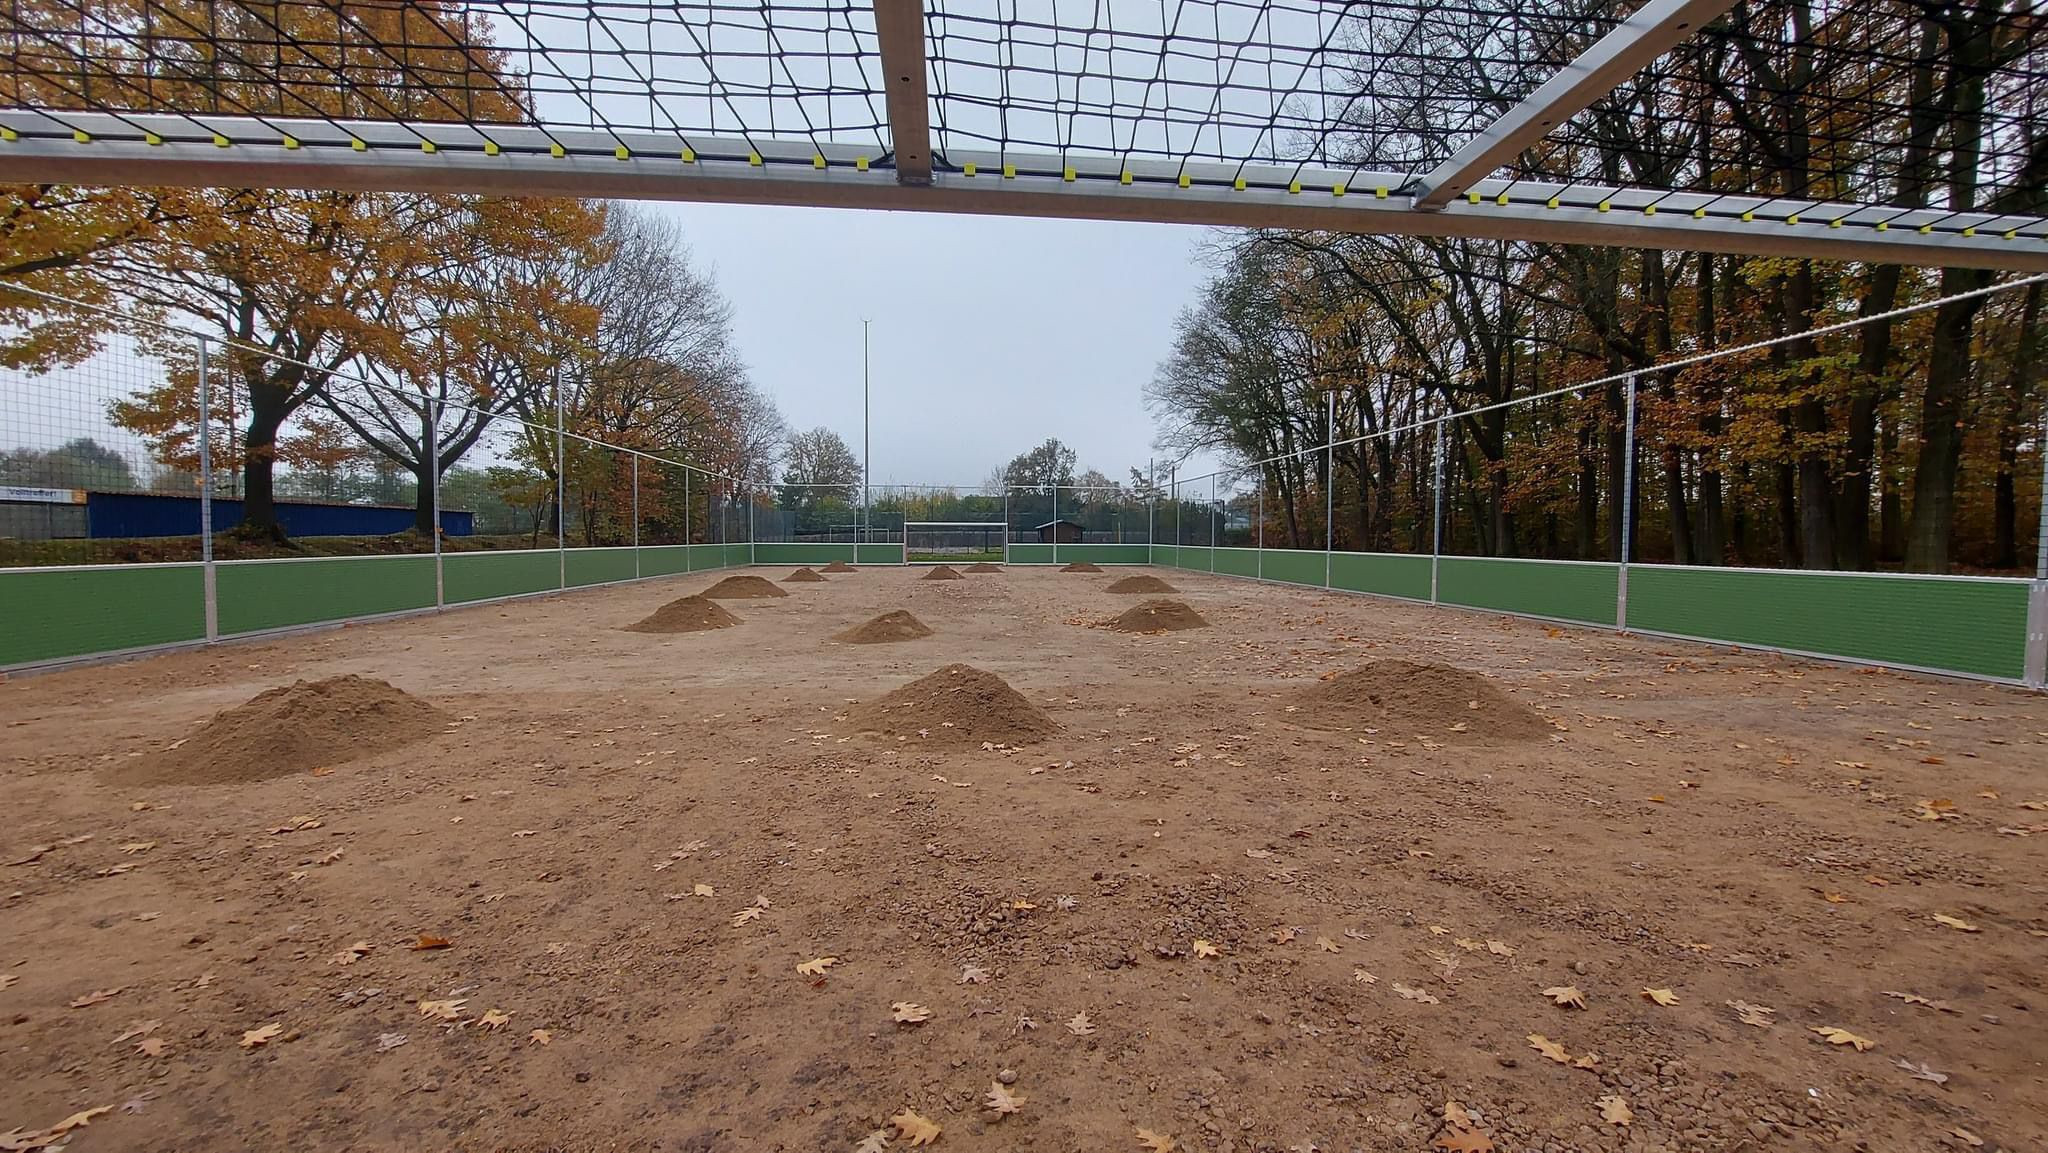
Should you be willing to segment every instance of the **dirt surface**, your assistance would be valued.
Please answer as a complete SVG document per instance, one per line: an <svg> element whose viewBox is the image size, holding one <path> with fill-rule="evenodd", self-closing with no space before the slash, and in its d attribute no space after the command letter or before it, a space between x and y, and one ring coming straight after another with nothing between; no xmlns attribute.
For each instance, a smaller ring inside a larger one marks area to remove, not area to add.
<svg viewBox="0 0 2048 1153"><path fill-rule="evenodd" d="M1142 1150L1139 1126L1201 1153L1426 1153L1454 1099L1500 1151L1895 1151L2048 1148L2042 1033L2048 936L2048 756L2048 700L2012 691L1203 575L1171 574L1212 629L1145 637L1086 627L1118 606L1098 585L1019 567L1000 582L920 583L917 570L885 567L748 606L745 624L676 641L615 628L707 583L703 573L0 682L0 786L9 803L0 838L0 1132L111 1106L72 1135L70 1151L481 1150L838 1151L908 1109L944 1127L934 1150ZM382 679L443 711L450 723L408 747L262 781L210 786L114 784L105 769L156 758L216 714L273 687L349 674ZM1390 659L1475 672L1546 720L1541 739L1491 746L1301 724L1300 695L1322 678ZM998 676L1060 727L1020 753L861 736L839 717L950 662ZM892 606L911 609L940 635L912 645L834 646L825 638ZM1021 1110L990 1122L980 1101L1006 1069ZM1544 989L1581 989L1583 1011L1553 1005ZM928 1007L923 1024L896 1023L896 1001ZM1601 1118L1606 1096L1630 1111L1626 1130ZM1875 1045L1834 1044L1814 1029L1842 1029Z"/></svg>
<svg viewBox="0 0 2048 1153"><path fill-rule="evenodd" d="M979 575L1000 573L1004 570L1001 565L989 562L978 562L960 571L969 574Z"/></svg>
<svg viewBox="0 0 2048 1153"><path fill-rule="evenodd" d="M845 561L835 559L824 566L821 571L825 573L850 573L859 571L856 567Z"/></svg>
<svg viewBox="0 0 2048 1153"><path fill-rule="evenodd" d="M657 634L689 633L736 626L742 621L716 602L702 595L693 595L679 598L664 605L643 619L626 627L628 631Z"/></svg>
<svg viewBox="0 0 2048 1153"><path fill-rule="evenodd" d="M1065 573L1099 573L1104 571L1101 567L1087 561L1076 561L1061 567L1058 571Z"/></svg>
<svg viewBox="0 0 2048 1153"><path fill-rule="evenodd" d="M1132 633L1158 633L1194 629L1207 627L1209 623L1198 611L1183 601L1163 598L1146 601L1118 615L1107 622L1107 627L1119 632Z"/></svg>
<svg viewBox="0 0 2048 1153"><path fill-rule="evenodd" d="M955 580L963 579L960 573L948 566L941 564L933 567L923 574L921 579L926 581Z"/></svg>
<svg viewBox="0 0 2048 1153"><path fill-rule="evenodd" d="M720 580L698 595L715 599L770 599L787 597L789 593L762 577L753 575L734 575Z"/></svg>
<svg viewBox="0 0 2048 1153"><path fill-rule="evenodd" d="M1512 697L1488 677L1463 669L1392 658L1334 674L1296 695L1296 719L1301 723L1347 731L1356 729L1458 744L1528 741L1544 737L1553 730L1536 710Z"/></svg>
<svg viewBox="0 0 2048 1153"><path fill-rule="evenodd" d="M114 786L213 785L254 782L296 773L327 772L335 765L410 745L442 730L452 719L434 706L379 679L349 674L266 689L242 704L221 711L189 734L173 740L160 751L104 764L102 777Z"/></svg>
<svg viewBox="0 0 2048 1153"><path fill-rule="evenodd" d="M1109 584L1105 591L1115 594L1176 593L1178 589L1161 578L1147 574L1139 574L1122 578Z"/></svg>
<svg viewBox="0 0 2048 1153"><path fill-rule="evenodd" d="M800 567L784 579L784 583L818 583L827 579L808 567Z"/></svg>
<svg viewBox="0 0 2048 1153"><path fill-rule="evenodd" d="M887 643L918 639L934 635L934 631L908 610L894 610L876 616L860 625L833 635L833 639L842 643L863 644Z"/></svg>
<svg viewBox="0 0 2048 1153"><path fill-rule="evenodd" d="M1045 713L995 674L957 662L847 710L844 720L852 731L900 742L915 742L916 747L945 749L978 748L988 744L1012 746L1036 743L1058 729Z"/></svg>

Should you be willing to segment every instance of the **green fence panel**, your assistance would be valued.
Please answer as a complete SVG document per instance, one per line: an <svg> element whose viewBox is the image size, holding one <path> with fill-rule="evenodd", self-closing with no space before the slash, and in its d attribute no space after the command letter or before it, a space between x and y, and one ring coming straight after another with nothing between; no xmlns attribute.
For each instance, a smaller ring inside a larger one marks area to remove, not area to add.
<svg viewBox="0 0 2048 1153"><path fill-rule="evenodd" d="M1205 572L1212 571L1211 550L1208 546L1191 546L1185 545L1180 548L1179 567L1186 570Z"/></svg>
<svg viewBox="0 0 2048 1153"><path fill-rule="evenodd" d="M0 668L151 646L204 640L204 567L195 563L171 565L120 565L0 571Z"/></svg>
<svg viewBox="0 0 2048 1153"><path fill-rule="evenodd" d="M1006 563L1020 565L1052 564L1053 553L1052 546L1048 544L1022 543L1012 543L1008 549Z"/></svg>
<svg viewBox="0 0 2048 1153"><path fill-rule="evenodd" d="M497 553L446 553L443 557L444 600L454 604L555 590L560 587L562 556L556 549Z"/></svg>
<svg viewBox="0 0 2048 1153"><path fill-rule="evenodd" d="M1618 565L1599 563L1457 557L1439 558L1438 597L1441 603L1613 626L1616 614Z"/></svg>
<svg viewBox="0 0 2048 1153"><path fill-rule="evenodd" d="M573 548L566 551L566 570L568 585L575 587L634 579L636 575L634 549L630 547L604 547L600 548Z"/></svg>
<svg viewBox="0 0 2048 1153"><path fill-rule="evenodd" d="M1213 550L1215 573L1256 578L1259 574L1260 550L1239 548L1218 548Z"/></svg>
<svg viewBox="0 0 2048 1153"><path fill-rule="evenodd" d="M858 546L858 563L866 565L901 565L904 561L904 552L901 544L885 543L863 543Z"/></svg>
<svg viewBox="0 0 2048 1153"><path fill-rule="evenodd" d="M852 562L854 558L854 547L852 543L765 542L754 545L753 564L789 564L811 566L827 564L834 560Z"/></svg>
<svg viewBox="0 0 2048 1153"><path fill-rule="evenodd" d="M2024 676L2027 581L2011 580L1638 566L1629 569L1628 625L1632 628L1719 641L2013 679Z"/></svg>
<svg viewBox="0 0 2048 1153"><path fill-rule="evenodd" d="M220 562L216 568L219 631L223 636L433 607L435 603L435 568L433 555Z"/></svg>
<svg viewBox="0 0 2048 1153"><path fill-rule="evenodd" d="M1057 561L1061 564L1083 561L1099 564L1144 564L1149 562L1149 546L1141 544L1089 543L1063 544L1057 545ZM1052 561L1050 545L1013 545L1011 547L1012 557L1021 548L1044 548L1047 552L1047 561Z"/></svg>
<svg viewBox="0 0 2048 1153"><path fill-rule="evenodd" d="M1265 579L1289 583L1321 587L1325 584L1326 566L1325 554L1321 551L1289 550L1264 550L1262 558L1262 574Z"/></svg>
<svg viewBox="0 0 2048 1153"><path fill-rule="evenodd" d="M1429 600L1431 557L1414 555L1335 552L1331 558L1330 580L1332 588L1425 601Z"/></svg>
<svg viewBox="0 0 2048 1153"><path fill-rule="evenodd" d="M641 575L647 577L676 574L688 571L688 546L673 545L669 546L645 546L639 549Z"/></svg>

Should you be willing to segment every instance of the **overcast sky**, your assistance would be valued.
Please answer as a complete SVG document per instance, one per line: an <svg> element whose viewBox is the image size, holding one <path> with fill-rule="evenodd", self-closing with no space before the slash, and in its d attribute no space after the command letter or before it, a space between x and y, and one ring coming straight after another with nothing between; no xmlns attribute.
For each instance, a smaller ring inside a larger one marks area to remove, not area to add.
<svg viewBox="0 0 2048 1153"><path fill-rule="evenodd" d="M1171 343L1173 320L1199 289L1204 273L1197 250L1209 233L1193 227L731 205L662 204L644 206L681 223L698 262L711 265L734 309L738 343L757 385L773 396L793 428L830 427L861 453L861 318L870 318L873 482L976 485L1015 455L1055 436L1078 451L1080 469L1094 467L1120 482L1154 455L1141 390Z"/></svg>

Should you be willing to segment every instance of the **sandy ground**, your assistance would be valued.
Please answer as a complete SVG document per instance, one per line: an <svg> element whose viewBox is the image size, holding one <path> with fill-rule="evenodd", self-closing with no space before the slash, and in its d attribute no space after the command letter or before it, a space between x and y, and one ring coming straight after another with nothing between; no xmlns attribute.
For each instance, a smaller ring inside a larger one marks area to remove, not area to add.
<svg viewBox="0 0 2048 1153"><path fill-rule="evenodd" d="M943 1149L1135 1150L1140 1128L1200 1151L2041 1148L2048 1139L2048 911L2048 779L2048 701L2024 693L1178 573L1166 574L1213 627L1158 637L1084 627L1131 605L1102 591L1119 576L1020 571L928 584L914 570L866 569L768 601L727 602L740 627L668 637L622 630L715 574L531 600L1 683L0 869L0 1131L109 1105L71 1136L73 1150L847 1150L907 1110L940 1125ZM441 734L392 753L254 784L114 788L103 780L266 688L348 672L387 679L458 718ZM1484 671L1552 723L1546 737L1486 748L1437 733L1323 731L1290 722L1287 700L1322 675L1388 656ZM1057 720L1061 733L1031 748L937 754L848 731L842 710L955 660L997 673ZM894 607L911 609L936 635L902 644L850 646L824 638ZM982 1103L1000 1074L1024 1104L1005 1116ZM1739 1022L1732 1001L1772 1008L1765 1027ZM1580 989L1584 1009L1555 1006L1544 989ZM898 1001L929 1010L922 1024L897 1023Z"/></svg>

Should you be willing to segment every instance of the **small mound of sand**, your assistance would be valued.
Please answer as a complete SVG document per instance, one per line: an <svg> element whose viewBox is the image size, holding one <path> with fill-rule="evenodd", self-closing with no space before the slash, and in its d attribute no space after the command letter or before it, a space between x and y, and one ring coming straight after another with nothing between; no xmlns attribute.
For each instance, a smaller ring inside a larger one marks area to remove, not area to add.
<svg viewBox="0 0 2048 1153"><path fill-rule="evenodd" d="M626 631L656 634L676 634L724 628L740 624L741 620L716 603L703 596L687 596L670 602L639 622L626 627Z"/></svg>
<svg viewBox="0 0 2048 1153"><path fill-rule="evenodd" d="M1161 593L1169 593L1179 591L1173 586L1159 578L1149 575L1137 575L1120 579L1107 587L1107 592L1118 594Z"/></svg>
<svg viewBox="0 0 2048 1153"><path fill-rule="evenodd" d="M1536 712L1481 675L1453 667L1390 659L1337 675L1297 694L1292 702L1298 710L1287 719L1321 728L1375 727L1392 740L1422 735L1448 743L1479 744L1529 740L1545 735L1549 726Z"/></svg>
<svg viewBox="0 0 2048 1153"><path fill-rule="evenodd" d="M737 575L723 579L699 595L706 598L731 599L779 598L788 596L786 592L764 578L752 575Z"/></svg>
<svg viewBox="0 0 2048 1153"><path fill-rule="evenodd" d="M784 583L810 583L823 582L826 578L807 567L800 567L784 579Z"/></svg>
<svg viewBox="0 0 2048 1153"><path fill-rule="evenodd" d="M1131 633L1153 633L1207 627L1208 621L1184 602L1168 599L1149 600L1119 615L1108 626L1116 631Z"/></svg>
<svg viewBox="0 0 2048 1153"><path fill-rule="evenodd" d="M823 567L822 572L831 573L858 572L857 568L845 561L835 559Z"/></svg>
<svg viewBox="0 0 2048 1153"><path fill-rule="evenodd" d="M968 567L962 571L968 574L991 574L1003 572L1001 565L988 562L979 562Z"/></svg>
<svg viewBox="0 0 2048 1153"><path fill-rule="evenodd" d="M1052 720L998 676L957 662L848 711L849 720L859 731L903 739L903 743L933 748L978 748L985 742L1017 746L1042 740L1058 729Z"/></svg>
<svg viewBox="0 0 2048 1153"><path fill-rule="evenodd" d="M945 565L937 565L922 576L920 580L952 580L963 579L960 573Z"/></svg>
<svg viewBox="0 0 2048 1153"><path fill-rule="evenodd" d="M221 712L161 756L133 758L106 775L110 782L122 786L201 785L253 782L335 765L402 747L435 735L450 722L447 713L379 679L347 675L270 689L243 704Z"/></svg>
<svg viewBox="0 0 2048 1153"><path fill-rule="evenodd" d="M895 610L877 616L859 626L837 633L833 639L845 643L863 644L896 642L931 636L934 631L906 610Z"/></svg>
<svg viewBox="0 0 2048 1153"><path fill-rule="evenodd" d="M1082 561L1075 561L1064 566L1057 571L1065 573L1099 573L1103 571L1100 567L1090 562Z"/></svg>

